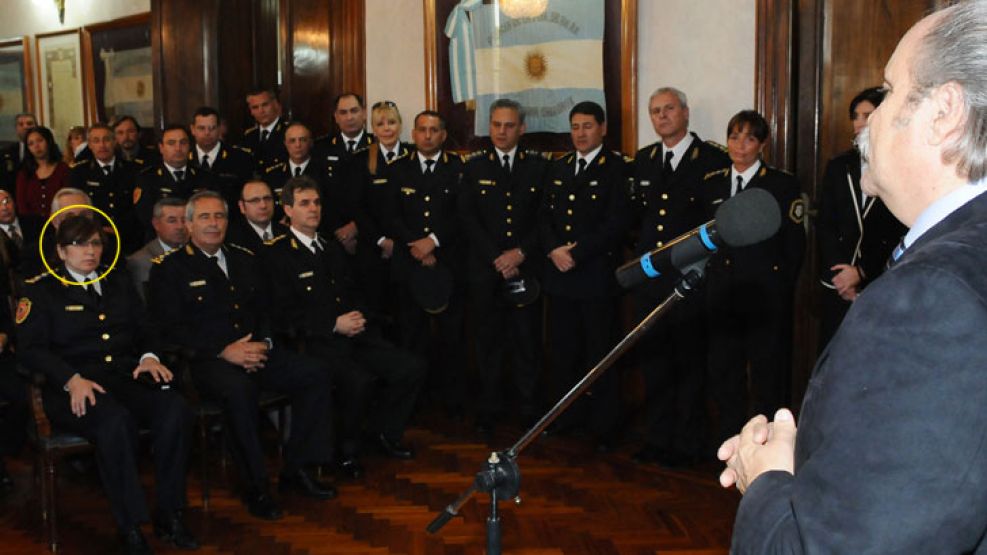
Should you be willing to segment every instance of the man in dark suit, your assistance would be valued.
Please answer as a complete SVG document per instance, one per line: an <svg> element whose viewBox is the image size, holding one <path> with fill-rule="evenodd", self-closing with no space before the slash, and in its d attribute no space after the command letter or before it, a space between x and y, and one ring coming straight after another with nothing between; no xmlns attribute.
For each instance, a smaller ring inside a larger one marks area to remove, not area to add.
<svg viewBox="0 0 987 555"><path fill-rule="evenodd" d="M145 240L151 240L154 236L151 220L154 203L163 198L174 197L187 200L196 192L206 189L215 189L214 178L189 165L190 137L187 127L179 125L168 125L161 133L159 144L162 159L161 163L146 168L139 174L133 194L136 217L144 233Z"/></svg>
<svg viewBox="0 0 987 555"><path fill-rule="evenodd" d="M616 321L616 298L619 292L614 275L630 216L627 168L622 154L605 150L606 120L603 108L594 102L580 102L570 110L571 135L575 150L555 161L548 170L539 221L539 236L543 253L548 253L543 290L548 294L552 392L556 399L567 391L610 350L614 339L612 334ZM616 371L603 374L593 387L590 430L601 452L610 450L620 417L619 380ZM557 423L557 431L582 425L588 413L585 400L571 408Z"/></svg>
<svg viewBox="0 0 987 555"><path fill-rule="evenodd" d="M148 285L152 260L172 250L182 247L188 240L188 233L185 223L185 214L186 204L184 200L172 197L168 197L158 201L153 208L152 225L155 231L156 237L134 253L127 257L127 267L135 286L142 300L147 301L146 292Z"/></svg>
<svg viewBox="0 0 987 555"><path fill-rule="evenodd" d="M283 345L273 343L266 303L266 282L252 252L242 247L224 244L228 212L220 194L204 190L190 198L185 216L191 242L157 259L151 271L149 307L161 330L165 341L189 351L192 379L201 393L222 403L228 427L229 443L245 484L244 500L250 513L263 519L279 519L282 513L268 491L268 479L258 428L258 394L263 388L290 395L293 413L291 433L284 450L284 461L279 486L313 498L328 499L336 496L335 488L320 483L309 474L309 468L331 460L330 387L329 371L316 360L292 352Z"/></svg>
<svg viewBox="0 0 987 555"><path fill-rule="evenodd" d="M493 103L490 110L489 132L493 147L479 151L470 156L465 166L460 201L462 220L469 241L467 265L471 309L475 314L477 367L481 388L477 411L477 429L484 434L491 434L495 421L508 406L520 413L523 422L530 422L537 410L535 392L540 373L540 300L521 306L509 302L504 295L506 286L526 286L524 280L540 280L544 258L538 244L537 221L546 164L540 153L520 149L518 144L525 130L523 110L517 102L501 98ZM502 396L503 362L505 352L509 357L519 398L514 403L506 404Z"/></svg>
<svg viewBox="0 0 987 555"><path fill-rule="evenodd" d="M412 136L416 146L415 153L394 163L392 178L398 185L392 191L392 231L394 235L394 246L391 261L391 279L399 284L398 325L402 346L429 360L431 373L430 391L452 415L462 413L465 393L462 372L465 359L462 324L464 311L462 242L460 237L457 204L463 163L459 157L441 149L446 137L445 119L436 112L424 111L415 116ZM446 289L438 306L424 306L412 284L435 283L443 280L448 277ZM430 332L430 321L434 316L438 329L434 337ZM419 280L414 274L430 276Z"/></svg>
<svg viewBox="0 0 987 555"><path fill-rule="evenodd" d="M701 432L705 426L703 390L707 352L704 288L699 287L675 305L638 345L639 360L645 384L645 400L647 428L644 448L635 455L635 460L672 467L690 464L701 456L704 445ZM658 88L651 96L648 104L650 119L661 140L638 151L632 166L634 182L633 208L637 213L639 225L634 255L640 257L704 223L707 219L702 197L703 177L709 171L729 166L729 159L722 147L703 141L694 133L689 133L689 108L686 95L676 88ZM634 291L637 319L642 320L661 302L671 294L678 281L674 276L660 276L640 284Z"/></svg>
<svg viewBox="0 0 987 555"><path fill-rule="evenodd" d="M282 193L285 209L291 221L290 231L270 242L265 250L266 264L274 289L272 305L277 328L301 336L307 354L321 358L332 371L341 407L342 427L342 456L338 466L342 473L352 478L360 477L362 470L357 459L360 439L365 426L385 455L397 458L412 458L413 450L399 443L414 407L425 375L425 360L384 340L378 323L363 310L362 290L349 269L348 257L337 243L325 240L317 231L321 220L321 198L318 183L305 176L290 179ZM371 401L375 396L378 401L376 409L371 410Z"/></svg>
<svg viewBox="0 0 987 555"><path fill-rule="evenodd" d="M97 123L88 129L88 141L92 157L88 160L76 162L72 165L70 177L71 186L87 192L94 206L106 212L116 225L121 236L122 255L129 254L138 248L143 238L143 230L138 226L134 215L133 192L138 169L138 165L116 157L115 141L112 129L105 124Z"/></svg>
<svg viewBox="0 0 987 555"><path fill-rule="evenodd" d="M768 124L758 112L746 110L735 115L728 124L727 146L732 166L705 174L702 186L708 217L712 218L719 205L747 188L763 188L774 196L782 217L782 226L772 237L754 245L737 248L724 248L707 264L707 292L706 299L709 322L709 389L719 413L716 441L723 441L749 417L748 400L755 414L773 409L786 401L790 387L792 330L794 289L803 257L805 242L804 220L805 210L798 182L794 176L770 167L761 161L760 154L768 138Z"/></svg>
<svg viewBox="0 0 987 555"><path fill-rule="evenodd" d="M255 167L252 157L247 152L227 144L220 139L220 114L212 107L200 107L194 112L190 130L195 143L189 154L189 165L212 176L215 180L213 187L223 195L229 206L235 205L240 198L240 190L243 185L254 173Z"/></svg>
<svg viewBox="0 0 987 555"><path fill-rule="evenodd" d="M28 113L20 113L15 118L15 130L17 138L17 142L6 147L0 153L0 187L12 193L16 191L16 177L26 157L30 155L24 142L28 130L37 126L35 115Z"/></svg>
<svg viewBox="0 0 987 555"><path fill-rule="evenodd" d="M241 196L237 203L242 217L230 223L227 241L247 248L256 253L260 253L264 243L286 233L289 229L284 224L273 220L275 201L272 195L271 189L265 182L258 179L254 179L247 182L241 189Z"/></svg>
<svg viewBox="0 0 987 555"><path fill-rule="evenodd" d="M282 117L282 109L276 94L273 90L261 88L253 90L247 93L246 100L250 113L256 124L245 131L243 139L238 146L253 156L257 171L263 172L268 167L284 162L287 158L287 154L284 144L284 132L288 124Z"/></svg>
<svg viewBox="0 0 987 555"><path fill-rule="evenodd" d="M141 143L140 138L142 130L135 118L128 115L123 115L115 120L112 125L119 157L129 162L134 162L139 168L145 168L160 162L161 158L160 152L155 148Z"/></svg>
<svg viewBox="0 0 987 555"><path fill-rule="evenodd" d="M16 211L16 204L11 193L0 188L0 239L4 244L10 256L10 267L18 278L30 277L35 274L26 273L28 269L25 263L36 259L37 244L44 221L40 217L32 216L21 218Z"/></svg>
<svg viewBox="0 0 987 555"><path fill-rule="evenodd" d="M861 137L861 153L871 169L862 177L865 192L879 197L910 230L893 254L893 266L860 294L814 370L803 402L798 429L788 409L776 411L773 423L760 414L720 447L719 458L728 462L720 482L744 491L734 527L732 553L985 553L987 461L983 436L987 423L987 390L984 371L987 366L987 275L987 203L985 114L987 59L979 50L987 43L987 1L962 2L919 21L902 39L884 70L887 97L871 117Z"/></svg>

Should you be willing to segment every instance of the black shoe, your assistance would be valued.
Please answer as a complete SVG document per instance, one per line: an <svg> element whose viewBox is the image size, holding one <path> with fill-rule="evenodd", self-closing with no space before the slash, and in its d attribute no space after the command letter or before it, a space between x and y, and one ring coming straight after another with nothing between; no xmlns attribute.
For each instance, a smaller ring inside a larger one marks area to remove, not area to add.
<svg viewBox="0 0 987 555"><path fill-rule="evenodd" d="M287 490L295 492L311 498L326 500L335 498L338 495L336 489L331 485L322 483L308 474L305 470L300 469L289 473L282 473L279 482L279 490L283 492Z"/></svg>
<svg viewBox="0 0 987 555"><path fill-rule="evenodd" d="M337 466L337 471L339 475L349 479L356 480L361 478L364 472L362 467L358 460L354 457L349 457L340 462Z"/></svg>
<svg viewBox="0 0 987 555"><path fill-rule="evenodd" d="M183 511L178 510L166 515L162 514L157 517L154 522L154 530L155 534L158 538L169 542L178 549L187 550L195 550L199 548L199 543L191 533L186 526L183 519Z"/></svg>
<svg viewBox="0 0 987 555"><path fill-rule="evenodd" d="M276 502L269 494L265 492L259 493L249 493L244 496L244 501L250 514L258 518L266 520L278 520L282 518L283 514Z"/></svg>
<svg viewBox="0 0 987 555"><path fill-rule="evenodd" d="M410 459L414 458L414 452L410 447L403 445L399 442L389 440L383 433L378 436L378 441L381 449L384 454L392 458L403 459Z"/></svg>
<svg viewBox="0 0 987 555"><path fill-rule="evenodd" d="M128 555L147 555L153 553L142 533L139 526L135 526L122 533L121 537L122 543L122 552Z"/></svg>

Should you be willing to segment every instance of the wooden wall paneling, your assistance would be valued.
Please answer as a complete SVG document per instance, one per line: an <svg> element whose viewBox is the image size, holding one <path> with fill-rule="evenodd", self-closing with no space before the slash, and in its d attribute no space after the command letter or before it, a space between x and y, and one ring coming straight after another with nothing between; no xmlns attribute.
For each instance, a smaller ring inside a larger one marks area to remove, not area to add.
<svg viewBox="0 0 987 555"><path fill-rule="evenodd" d="M632 154L637 151L637 104L638 100L637 87L637 22L638 4L637 0L623 0L622 4L621 31L621 118L623 125L621 141L621 148L625 153Z"/></svg>
<svg viewBox="0 0 987 555"><path fill-rule="evenodd" d="M333 31L331 35L331 48L330 69L340 78L332 80L333 90L333 97L344 92L354 92L366 97L366 63L365 46L366 42L365 23L365 0L334 0L332 4L331 19Z"/></svg>
<svg viewBox="0 0 987 555"><path fill-rule="evenodd" d="M330 18L330 2L326 0L291 0L285 17L288 23L285 55L287 63L284 69L282 103L290 119L305 122L316 136L328 132L331 119Z"/></svg>
<svg viewBox="0 0 987 555"><path fill-rule="evenodd" d="M185 123L196 108L202 105L218 106L218 38L219 0L152 0L152 49L155 67L155 97L161 99L159 118L155 123L159 128L166 123Z"/></svg>
<svg viewBox="0 0 987 555"><path fill-rule="evenodd" d="M220 0L218 12L215 65L209 64L215 73L216 104L212 106L219 110L227 124L227 135L235 142L241 137L244 130L252 125L245 101L245 93L257 84L255 64L261 56L256 39L265 20L259 20L261 7L253 4L252 9L244 9L243 3L236 0ZM276 34L276 20L266 20L267 25L271 27L269 34ZM276 58L276 54L265 53L264 58L268 63ZM185 120L191 123L191 112Z"/></svg>
<svg viewBox="0 0 987 555"><path fill-rule="evenodd" d="M792 170L794 166L794 146L795 114L793 108L793 87L795 78L793 61L794 49L795 0L758 0L756 17L755 90L756 108L766 119L771 129L771 139L764 156L769 163L783 169Z"/></svg>

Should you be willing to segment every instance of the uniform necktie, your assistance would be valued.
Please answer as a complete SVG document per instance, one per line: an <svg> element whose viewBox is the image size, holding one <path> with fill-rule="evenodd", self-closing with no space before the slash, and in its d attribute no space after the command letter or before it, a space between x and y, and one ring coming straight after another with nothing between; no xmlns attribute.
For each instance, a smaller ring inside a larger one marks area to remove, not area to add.
<svg viewBox="0 0 987 555"><path fill-rule="evenodd" d="M736 180L736 184L733 192L731 196L733 196L737 194L742 191L743 191L744 187L743 178L742 176L737 176Z"/></svg>
<svg viewBox="0 0 987 555"><path fill-rule="evenodd" d="M578 166L577 170L576 175L579 175L585 171L587 164L587 162L585 158L580 158L578 161Z"/></svg>
<svg viewBox="0 0 987 555"><path fill-rule="evenodd" d="M180 183L184 181L185 175L185 171L183 170L176 170L174 173L175 180Z"/></svg>
<svg viewBox="0 0 987 555"><path fill-rule="evenodd" d="M433 167L435 163L435 160L428 159L424 161L424 162L426 166L425 172L423 173L427 174L425 175L432 174L433 170Z"/></svg>
<svg viewBox="0 0 987 555"><path fill-rule="evenodd" d="M394 150L389 152L387 152L386 157L387 161L389 162L394 159L395 154Z"/></svg>
<svg viewBox="0 0 987 555"><path fill-rule="evenodd" d="M352 140L348 140L347 143L347 152L350 153L354 152L356 143L356 141Z"/></svg>
<svg viewBox="0 0 987 555"><path fill-rule="evenodd" d="M322 251L322 249L318 239L314 239L311 244L311 248L312 248L315 254L320 254Z"/></svg>
<svg viewBox="0 0 987 555"><path fill-rule="evenodd" d="M110 176L112 172L112 166L108 164L101 167L105 176Z"/></svg>
<svg viewBox="0 0 987 555"><path fill-rule="evenodd" d="M201 163L201 167L206 170L210 169L209 159L209 155L205 153L202 157Z"/></svg>
<svg viewBox="0 0 987 555"><path fill-rule="evenodd" d="M23 247L23 237L18 228L15 224L11 224L9 228L10 236L15 245L19 248Z"/></svg>
<svg viewBox="0 0 987 555"><path fill-rule="evenodd" d="M504 170L510 173L511 169L510 157L508 154L504 154L503 157L503 162L502 167L503 165Z"/></svg>
<svg viewBox="0 0 987 555"><path fill-rule="evenodd" d="M221 264L220 263L218 254L213 256L208 256L208 257L216 266L218 268L228 277L228 273L223 268Z"/></svg>
<svg viewBox="0 0 987 555"><path fill-rule="evenodd" d="M671 163L674 156L674 152L668 150L665 154L664 162L662 170L665 175L669 175L673 173L674 170Z"/></svg>
<svg viewBox="0 0 987 555"><path fill-rule="evenodd" d="M266 130L262 130L261 135L260 142L262 143L266 142L269 136L270 132L270 131Z"/></svg>
<svg viewBox="0 0 987 555"><path fill-rule="evenodd" d="M296 166L294 169L294 176L296 176L296 177L301 175L302 169L300 166Z"/></svg>
<svg viewBox="0 0 987 555"><path fill-rule="evenodd" d="M266 230L264 230L262 235L262 239L265 241L269 241L272 237L270 231Z"/></svg>
<svg viewBox="0 0 987 555"><path fill-rule="evenodd" d="M90 283L85 286L87 292L90 297L94 302L98 304L100 300L101 296L95 289L94 284Z"/></svg>

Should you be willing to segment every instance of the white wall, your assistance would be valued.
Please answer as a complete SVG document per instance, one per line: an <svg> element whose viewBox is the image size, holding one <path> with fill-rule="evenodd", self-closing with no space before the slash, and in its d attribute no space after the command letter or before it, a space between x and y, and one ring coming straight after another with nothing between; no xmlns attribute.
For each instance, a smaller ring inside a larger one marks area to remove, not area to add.
<svg viewBox="0 0 987 555"><path fill-rule="evenodd" d="M411 119L415 114L424 109L425 101L424 60L424 10L422 0L366 0L366 60L367 98L368 106L380 100L391 100L397 104L404 120L401 140L410 141Z"/></svg>
<svg viewBox="0 0 987 555"><path fill-rule="evenodd" d="M59 24L56 6L53 0L2 0L2 17L0 17L0 38L10 38L71 29L145 12L150 11L150 0L65 0L65 24Z"/></svg>
<svg viewBox="0 0 987 555"><path fill-rule="evenodd" d="M658 140L647 114L647 101L654 90L662 86L674 86L687 94L690 107L690 128L703 138L725 143L725 128L730 117L738 111L753 107L755 90L755 0L639 0L638 51L638 145L643 146Z"/></svg>

